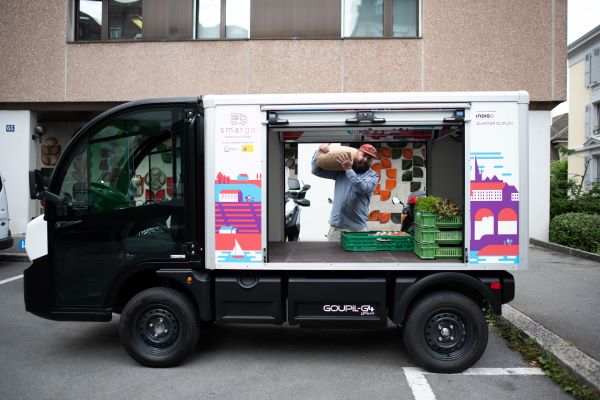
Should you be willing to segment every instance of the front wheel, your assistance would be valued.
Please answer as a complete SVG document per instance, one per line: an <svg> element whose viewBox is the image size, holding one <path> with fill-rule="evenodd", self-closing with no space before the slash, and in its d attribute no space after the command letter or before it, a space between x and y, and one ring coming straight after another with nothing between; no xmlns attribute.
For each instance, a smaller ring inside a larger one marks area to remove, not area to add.
<svg viewBox="0 0 600 400"><path fill-rule="evenodd" d="M130 356L142 365L153 367L170 367L178 365L183 359L194 350L199 338L199 323L196 310L190 300L181 293L173 289L161 287L156 287L142 291L131 299L124 308L120 319L119 332L122 344Z"/></svg>
<svg viewBox="0 0 600 400"><path fill-rule="evenodd" d="M472 366L483 354L487 346L488 336L488 330L482 310L469 298L457 292L441 291L427 295L416 302L410 309L403 332L404 343L410 356L415 363L431 372L452 373L460 372Z"/></svg>

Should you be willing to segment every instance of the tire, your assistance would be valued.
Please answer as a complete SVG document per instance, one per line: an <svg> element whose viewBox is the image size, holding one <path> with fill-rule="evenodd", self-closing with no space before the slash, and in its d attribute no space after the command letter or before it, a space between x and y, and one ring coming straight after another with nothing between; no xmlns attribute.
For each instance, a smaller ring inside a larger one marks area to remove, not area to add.
<svg viewBox="0 0 600 400"><path fill-rule="evenodd" d="M488 330L482 310L469 298L459 293L450 291L439 291L427 295L416 302L410 309L403 331L403 340L407 351L412 360L421 367L431 372L448 373L454 373L461 372L475 364L483 354L487 346L488 336Z"/></svg>
<svg viewBox="0 0 600 400"><path fill-rule="evenodd" d="M124 308L120 320L119 331L121 342L128 354L135 360L141 364L150 367L170 367L177 366L188 355L193 352L198 342L200 330L198 316L195 308L191 301L183 294L173 289L161 287L155 287L143 291L132 298Z"/></svg>

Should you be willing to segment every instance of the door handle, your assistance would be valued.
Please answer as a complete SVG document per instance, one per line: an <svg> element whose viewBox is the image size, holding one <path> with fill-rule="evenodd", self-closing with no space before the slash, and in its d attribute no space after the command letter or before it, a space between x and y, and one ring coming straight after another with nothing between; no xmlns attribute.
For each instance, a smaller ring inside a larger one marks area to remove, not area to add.
<svg viewBox="0 0 600 400"><path fill-rule="evenodd" d="M73 221L60 221L55 223L55 228L58 229L73 226L81 223L83 221L81 220L75 220Z"/></svg>

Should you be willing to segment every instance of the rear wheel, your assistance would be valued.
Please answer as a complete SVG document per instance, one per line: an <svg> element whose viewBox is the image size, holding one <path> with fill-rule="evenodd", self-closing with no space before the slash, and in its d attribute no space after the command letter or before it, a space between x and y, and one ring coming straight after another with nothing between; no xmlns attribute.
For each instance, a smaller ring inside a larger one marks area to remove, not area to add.
<svg viewBox="0 0 600 400"><path fill-rule="evenodd" d="M173 289L161 287L156 287L142 291L131 299L126 305L122 312L119 329L121 341L127 352L130 356L141 364L151 367L170 367L178 365L183 359L194 350L199 338L199 323L196 311L191 301L181 293Z"/></svg>
<svg viewBox="0 0 600 400"><path fill-rule="evenodd" d="M448 291L440 291L428 295L419 300L411 307L404 327L403 338L408 353L415 363L431 372L453 373L462 371L472 366L483 354L487 346L488 336L488 331L483 312L471 299L459 293Z"/></svg>

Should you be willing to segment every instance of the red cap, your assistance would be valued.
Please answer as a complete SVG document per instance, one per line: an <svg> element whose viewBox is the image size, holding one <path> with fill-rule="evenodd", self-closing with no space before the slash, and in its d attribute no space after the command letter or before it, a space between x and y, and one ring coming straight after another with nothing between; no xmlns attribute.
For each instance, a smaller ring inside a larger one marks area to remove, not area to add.
<svg viewBox="0 0 600 400"><path fill-rule="evenodd" d="M377 158L377 151L375 147L369 144L363 144L359 149L359 151L361 151L372 156L372 157Z"/></svg>

